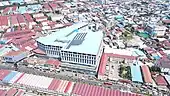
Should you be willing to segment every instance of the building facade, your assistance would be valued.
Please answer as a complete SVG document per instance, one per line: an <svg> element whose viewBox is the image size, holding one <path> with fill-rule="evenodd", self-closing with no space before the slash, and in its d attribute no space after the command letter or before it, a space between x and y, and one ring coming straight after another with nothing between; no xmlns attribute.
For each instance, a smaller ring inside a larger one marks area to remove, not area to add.
<svg viewBox="0 0 170 96"><path fill-rule="evenodd" d="M62 62L66 62L64 63L62 63L61 66L69 69L71 68L77 70L85 70L88 72L86 73L91 72L92 74L96 74L98 69L99 64L103 50L103 32L95 30L96 31L89 29L89 28L88 24L82 24L77 23L79 24L73 25L70 27L61 29L60 32L57 32L49 36L38 39L37 42L38 47L42 50L50 57L60 58ZM94 41L94 36L96 36L96 38ZM59 33L62 32L62 34ZM48 41L43 41L46 40Z"/></svg>

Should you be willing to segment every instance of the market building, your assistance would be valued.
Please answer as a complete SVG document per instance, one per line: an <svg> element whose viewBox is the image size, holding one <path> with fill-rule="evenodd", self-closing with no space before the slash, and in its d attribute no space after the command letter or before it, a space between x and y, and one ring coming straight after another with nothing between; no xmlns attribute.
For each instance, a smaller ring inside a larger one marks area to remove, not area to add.
<svg viewBox="0 0 170 96"><path fill-rule="evenodd" d="M97 72L100 60L103 50L102 40L103 38L103 34L102 32L97 30L96 26L87 24L88 23L78 23L69 27L62 29L57 32L53 33L52 34L45 37L40 37L42 38L37 39L37 43L40 49L44 50L46 52L47 56L58 58L61 58L61 62L62 61L67 63L60 65L66 68L70 68L71 67L76 70L85 70L89 70L86 72L90 72L89 71L93 74L96 74ZM95 35L95 40L94 38Z"/></svg>

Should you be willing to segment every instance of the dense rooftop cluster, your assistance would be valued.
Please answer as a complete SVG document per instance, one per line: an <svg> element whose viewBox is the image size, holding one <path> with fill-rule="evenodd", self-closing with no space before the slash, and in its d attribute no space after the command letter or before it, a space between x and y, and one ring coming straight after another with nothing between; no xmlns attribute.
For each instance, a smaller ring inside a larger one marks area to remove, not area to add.
<svg viewBox="0 0 170 96"><path fill-rule="evenodd" d="M10 0L6 1L0 1L1 12L0 21L0 68L10 69L16 71L0 70L0 81L2 84L8 84L12 86L6 89L0 90L0 94L14 94L10 96L19 96L21 90L23 95L29 92L20 89L22 88L29 89L35 89L32 93L36 90L43 91L45 95L54 94L74 95L91 96L122 96L139 96L136 93L147 95L151 94L161 96L167 96L170 84L170 42L169 38L170 34L170 0L122 0L92 0L94 1L75 0L71 1L67 0Z"/></svg>

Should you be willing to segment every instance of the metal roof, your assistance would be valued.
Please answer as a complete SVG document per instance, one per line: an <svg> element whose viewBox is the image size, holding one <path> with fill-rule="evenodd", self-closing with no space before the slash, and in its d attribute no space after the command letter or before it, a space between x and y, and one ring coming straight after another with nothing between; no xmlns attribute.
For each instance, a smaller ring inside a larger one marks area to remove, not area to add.
<svg viewBox="0 0 170 96"><path fill-rule="evenodd" d="M132 81L136 82L140 82L143 83L143 81L140 67L139 65L131 65L130 67L131 69Z"/></svg>
<svg viewBox="0 0 170 96"><path fill-rule="evenodd" d="M76 34L76 32L72 33L74 34L68 35L69 34L75 30L80 28L88 24L84 22L80 22L82 23L78 23L68 27L61 29L60 29L53 33L45 37L41 37L37 39L37 41L44 44L45 45L61 46L63 46L67 45L68 42L73 39L73 38Z"/></svg>
<svg viewBox="0 0 170 96"><path fill-rule="evenodd" d="M102 31L98 31L94 32L93 31L88 29L88 27L85 27L81 29L80 28L79 33L77 33L75 37L64 47L60 50L67 51L82 53L91 54L96 55L98 52L101 45L102 39L103 39L103 35ZM95 40L94 38L95 35Z"/></svg>
<svg viewBox="0 0 170 96"><path fill-rule="evenodd" d="M139 94L125 92L122 92L118 90L109 89L97 86L85 84L76 83L78 84L75 84L75 86L72 92L72 94L75 94L83 96L142 96Z"/></svg>
<svg viewBox="0 0 170 96"><path fill-rule="evenodd" d="M2 81L8 83L9 83L10 80L14 77L15 77L15 75L19 72L13 71L9 73Z"/></svg>
<svg viewBox="0 0 170 96"><path fill-rule="evenodd" d="M141 66L141 67L144 79L145 82L148 83L152 83L153 80L152 79L150 71L147 65L145 65Z"/></svg>

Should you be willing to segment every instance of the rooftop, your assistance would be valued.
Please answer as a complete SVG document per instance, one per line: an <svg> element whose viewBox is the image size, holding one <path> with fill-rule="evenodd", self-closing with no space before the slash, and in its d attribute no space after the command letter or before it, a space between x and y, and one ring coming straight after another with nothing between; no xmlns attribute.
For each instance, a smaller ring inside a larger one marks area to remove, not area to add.
<svg viewBox="0 0 170 96"><path fill-rule="evenodd" d="M145 82L148 83L152 83L153 80L152 79L150 71L148 67L149 66L144 65L142 66L141 67L144 79Z"/></svg>
<svg viewBox="0 0 170 96"><path fill-rule="evenodd" d="M45 37L41 37L37 39L37 41L46 45L59 46L63 47L63 46L67 45L67 44L69 41L70 40L76 35L76 33L70 34L71 33L75 30L83 26L87 25L87 23L81 22L83 23L78 23L73 25L59 30Z"/></svg>
<svg viewBox="0 0 170 96"><path fill-rule="evenodd" d="M70 51L83 53L92 54L96 55L98 53L99 47L101 43L101 41L103 37L103 33L100 31L96 32L92 32L94 31L88 29L88 26L86 29L86 27L84 28L79 30L79 34L78 32L75 37L61 50L68 51ZM94 38L95 35L95 40Z"/></svg>
<svg viewBox="0 0 170 96"><path fill-rule="evenodd" d="M140 67L139 65L134 65L130 66L131 69L132 81L137 82L143 83L143 81Z"/></svg>
<svg viewBox="0 0 170 96"><path fill-rule="evenodd" d="M166 86L168 85L164 77L165 76L159 75L158 76L154 78L154 79L157 84L157 85Z"/></svg>
<svg viewBox="0 0 170 96"><path fill-rule="evenodd" d="M6 54L4 55L7 56L15 56L20 54L24 52L22 51L11 51Z"/></svg>

